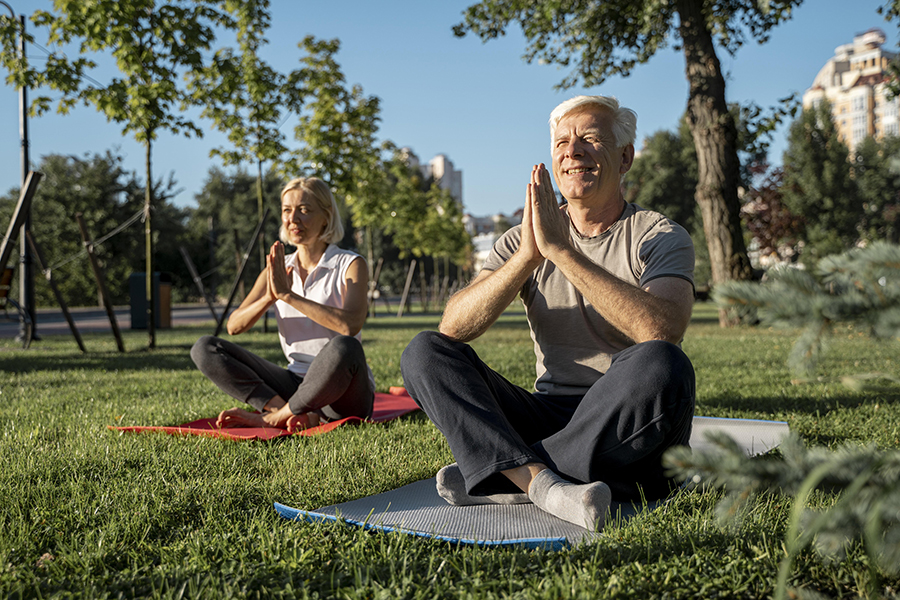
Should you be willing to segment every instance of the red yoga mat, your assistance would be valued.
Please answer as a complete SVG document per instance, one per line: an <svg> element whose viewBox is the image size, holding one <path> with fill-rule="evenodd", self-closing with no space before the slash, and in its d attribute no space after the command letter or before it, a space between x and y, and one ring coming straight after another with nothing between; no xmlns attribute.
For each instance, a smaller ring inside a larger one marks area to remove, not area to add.
<svg viewBox="0 0 900 600"><path fill-rule="evenodd" d="M123 427L107 426L112 430L135 433L152 432L159 432L175 435L196 435L236 440L267 440L284 436L296 435L309 437L325 433L343 425L365 421L358 417L349 417L292 433L284 429L272 427L244 427L216 428L216 417L197 420L178 426L135 426ZM418 406L403 387L391 387L389 394L375 393L372 417L366 420L373 422L386 422L418 409Z"/></svg>

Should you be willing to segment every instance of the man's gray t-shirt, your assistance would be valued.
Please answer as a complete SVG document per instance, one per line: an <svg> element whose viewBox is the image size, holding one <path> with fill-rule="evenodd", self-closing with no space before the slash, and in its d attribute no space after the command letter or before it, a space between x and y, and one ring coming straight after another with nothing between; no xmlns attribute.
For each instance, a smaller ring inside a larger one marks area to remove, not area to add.
<svg viewBox="0 0 900 600"><path fill-rule="evenodd" d="M536 356L536 391L552 395L583 395L608 369L613 355L635 343L605 320L551 262L544 260L526 282L520 293L525 306ZM651 280L662 277L679 277L693 283L694 251L690 236L682 227L658 213L643 209L634 204L627 204L619 220L599 236L584 239L570 224L570 238L578 251L618 278L641 289ZM484 271L497 271L519 248L521 229L520 225L507 231L495 243L483 267Z"/></svg>

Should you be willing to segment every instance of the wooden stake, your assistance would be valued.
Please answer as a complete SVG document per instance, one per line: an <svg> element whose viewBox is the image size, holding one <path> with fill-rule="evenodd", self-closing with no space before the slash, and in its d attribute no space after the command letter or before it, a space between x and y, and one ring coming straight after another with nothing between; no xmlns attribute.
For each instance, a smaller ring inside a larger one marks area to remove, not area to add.
<svg viewBox="0 0 900 600"><path fill-rule="evenodd" d="M399 308L397 316L402 318L412 281L415 271L416 261L415 259L411 259L410 265Z"/></svg>
<svg viewBox="0 0 900 600"><path fill-rule="evenodd" d="M118 326L113 307L110 301L104 275L93 251L93 242L90 237L84 222L82 213L78 212L75 216L76 221L80 230L84 246L88 254L89 259L95 278L101 300L109 318L110 324L120 352L125 352L125 348L123 342ZM155 312L150 312L151 315L155 316Z"/></svg>
<svg viewBox="0 0 900 600"><path fill-rule="evenodd" d="M237 292L238 286L242 279L249 257L251 251L262 231L263 226L270 211L271 210L267 208L262 218L257 225L255 232L243 255L243 259L240 265L223 313L218 321L216 330L214 335L218 337L223 327L229 311Z"/></svg>
<svg viewBox="0 0 900 600"><path fill-rule="evenodd" d="M59 305L79 348L83 354L87 352L79 332L70 313L58 287L52 277L52 272L44 268L42 254L30 231L26 231L26 238L30 246L38 267L42 271L56 298Z"/></svg>
<svg viewBox="0 0 900 600"><path fill-rule="evenodd" d="M43 176L40 172L30 171L20 193L19 199L14 211L7 232L0 245L0 273L6 268L8 260L14 246L16 233L19 232L26 219L31 202L40 181Z"/></svg>
<svg viewBox="0 0 900 600"><path fill-rule="evenodd" d="M219 317L215 310L214 305L202 282L201 278L185 247L182 244L179 248L181 254L188 268L193 280L197 287L201 295L204 299L214 319L217 323L219 321Z"/></svg>

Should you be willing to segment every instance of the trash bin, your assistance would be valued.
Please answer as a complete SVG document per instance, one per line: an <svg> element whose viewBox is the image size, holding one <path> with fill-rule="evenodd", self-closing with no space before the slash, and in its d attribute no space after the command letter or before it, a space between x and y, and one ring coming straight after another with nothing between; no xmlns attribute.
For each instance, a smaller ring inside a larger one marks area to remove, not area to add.
<svg viewBox="0 0 900 600"><path fill-rule="evenodd" d="M157 329L171 328L171 301L172 279L171 273L163 272L155 272L153 276L153 283L155 295L154 302L155 323ZM129 286L131 317L131 329L147 329L147 309L146 286L146 272L134 272L129 278Z"/></svg>

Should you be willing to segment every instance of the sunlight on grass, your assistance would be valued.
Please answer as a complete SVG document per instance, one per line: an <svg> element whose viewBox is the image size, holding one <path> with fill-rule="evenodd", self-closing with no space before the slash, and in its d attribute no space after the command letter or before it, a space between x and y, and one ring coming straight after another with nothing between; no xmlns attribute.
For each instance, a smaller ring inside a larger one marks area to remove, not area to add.
<svg viewBox="0 0 900 600"><path fill-rule="evenodd" d="M147 351L145 332L125 331L126 354L117 353L111 335L85 335L89 353L82 356L72 338L48 336L24 352L12 340L0 340L0 597L154 597L537 598L763 597L770 594L780 558L789 500L761 498L740 521L726 530L715 519L716 492L681 492L661 508L609 527L602 542L561 552L468 548L398 535L374 535L344 526L284 522L273 513L273 500L308 509L366 496L431 476L453 458L442 436L421 413L391 423L345 428L314 438L292 438L270 443L240 443L159 435L125 435L107 430L108 425L170 425L212 415L234 404L198 373L187 355L192 342L212 327L158 330L158 350ZM699 303L683 346L695 365L698 383L698 414L783 420L810 442L832 446L849 441L900 448L900 386L888 384L866 391L852 391L836 382L839 375L899 370L900 344L872 341L850 329L834 338L821 366L822 382L794 386L784 362L793 340L792 332L757 328L719 329L714 307ZM399 353L419 330L436 328L439 315L415 313L402 318L379 316L367 322L363 343L380 391L401 383ZM518 385L531 386L534 376L532 345L521 309L516 307L474 345L480 355ZM868 568L859 550L850 547L846 560L828 566L805 555L797 560L793 583L840 597L864 591ZM237 340L268 359L282 361L276 334L255 329Z"/></svg>

